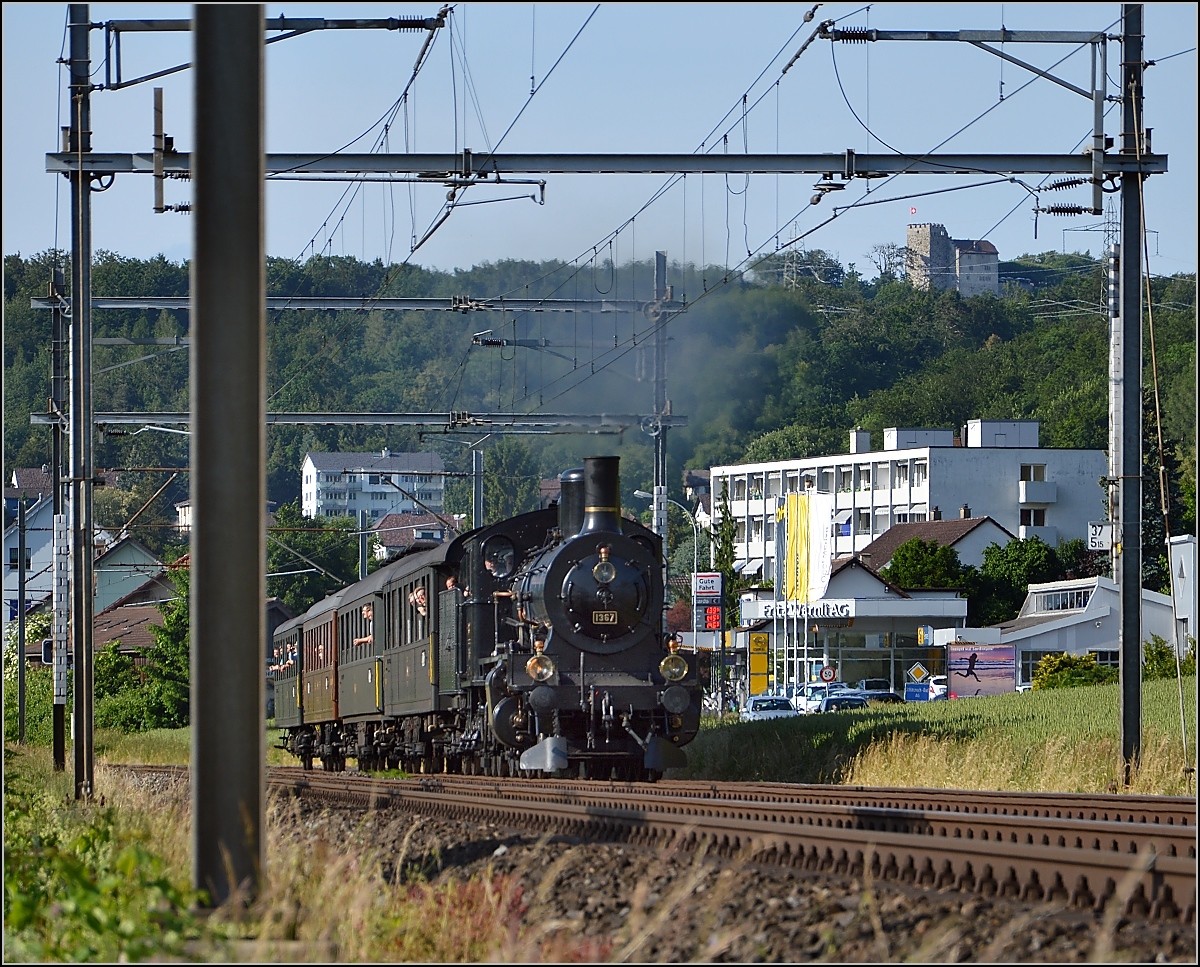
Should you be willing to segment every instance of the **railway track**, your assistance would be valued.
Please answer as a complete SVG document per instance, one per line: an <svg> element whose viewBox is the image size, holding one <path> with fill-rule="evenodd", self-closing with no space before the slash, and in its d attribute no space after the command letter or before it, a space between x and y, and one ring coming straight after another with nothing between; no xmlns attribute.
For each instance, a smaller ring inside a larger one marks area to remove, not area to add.
<svg viewBox="0 0 1200 967"><path fill-rule="evenodd" d="M1196 799L1075 794L1028 794L948 790L665 781L653 784L583 781L503 779L446 775L387 780L353 772L325 773L275 766L267 772L270 791L363 808L397 808L445 818L556 833L588 840L616 840L647 847L675 846L811 871L864 876L930 888L1053 903L1101 913L1115 901L1122 916L1194 923L1197 879ZM150 767L186 777L184 767Z"/></svg>

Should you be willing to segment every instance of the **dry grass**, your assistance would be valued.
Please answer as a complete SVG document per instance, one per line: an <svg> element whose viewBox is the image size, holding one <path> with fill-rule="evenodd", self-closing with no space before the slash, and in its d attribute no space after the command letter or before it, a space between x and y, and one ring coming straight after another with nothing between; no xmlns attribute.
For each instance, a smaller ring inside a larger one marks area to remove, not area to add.
<svg viewBox="0 0 1200 967"><path fill-rule="evenodd" d="M702 852L671 868L673 856L667 851L639 879L622 926L606 937L587 936L587 911L561 910L556 884L586 875L581 851L538 846L501 872L491 866L472 879L433 879L439 865L438 848L419 818L400 817L381 830L380 816L363 817L358 826L344 814L310 815L294 800L272 796L266 808L266 870L260 894L249 910L224 909L196 917L204 936L188 949L194 959L248 962L635 962L662 959L661 950L678 950L679 910L706 924L707 945L694 953L701 960L717 959L743 941L746 924L730 918L735 871L718 872ZM877 710L750 725L709 722L690 752L690 773L716 780L753 778L810 781L834 778L853 784L1020 790L1106 791L1120 778L1115 723L1076 728L1069 714L1055 712L1051 695L1011 697L1012 718L1026 715L1024 730L1000 734L980 714L991 707L966 701L881 715ZM98 735L97 787L114 808L122 836L152 845L178 884L191 880L191 804L186 783L167 790L139 786L107 762L180 763L190 756L190 730L139 736ZM1180 737L1161 728L1152 710L1144 734L1143 756L1128 792L1175 795L1188 792ZM924 936L918 961L958 959L964 925L947 921ZM876 959L885 960L893 953L868 872L860 902ZM832 937L812 934L808 952L819 959L837 956ZM994 938L989 954L1000 958L1023 924ZM1112 924L1103 925L1099 955L1112 944ZM282 761L277 750L268 752L268 762Z"/></svg>

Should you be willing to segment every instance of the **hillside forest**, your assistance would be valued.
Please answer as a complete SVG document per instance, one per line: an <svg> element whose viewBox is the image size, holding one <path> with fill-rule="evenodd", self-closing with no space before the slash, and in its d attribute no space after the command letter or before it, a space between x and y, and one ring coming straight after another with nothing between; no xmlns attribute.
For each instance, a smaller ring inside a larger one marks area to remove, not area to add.
<svg viewBox="0 0 1200 967"><path fill-rule="evenodd" d="M667 320L666 394L673 414L688 419L667 437L670 496L683 502L682 471L724 464L845 453L852 427L870 429L874 448L882 448L885 427L960 427L971 419L1037 419L1043 447L1106 449L1108 437L1108 327L1105 265L1085 254L1035 253L1001 265L1002 295L965 298L952 291L921 291L885 270L870 282L820 249L762 262L752 274L730 279L721 267L669 264L668 282L687 310ZM654 261L621 264L503 261L447 272L318 255L305 262L267 260L269 297L357 297L364 303L357 311L276 310L268 314L267 409L300 412L652 414L655 314L603 312L603 300L653 298ZM470 470L470 447L484 446L489 520L537 505L538 483L594 454L620 455L623 506L642 514L648 506L632 492L653 487L653 440L644 421L611 435L450 433L403 426L271 426L267 433L268 500L286 515L297 515L301 462L308 451L437 450L451 472ZM1158 466L1166 467L1171 534L1196 530L1196 275L1152 278L1144 322L1146 586L1162 587L1163 526ZM62 252L4 259L4 466L37 468L50 461L50 433L29 418L46 410L50 384L50 313L29 304L46 293L53 268L68 261ZM175 503L187 498L187 474L187 436L115 426L96 430L95 467L119 472L117 485L96 489L97 523L116 532L126 530L167 561L186 551L175 530ZM98 345L92 351L95 413L187 411L189 363L186 346ZM98 250L92 276L94 296L186 296L190 267L158 257L144 261ZM578 312L382 311L370 308L374 297L587 299L595 310ZM95 309L94 336L138 338L188 336L187 312ZM672 552L691 565L692 527L672 506ZM448 477L447 510L470 513L470 483Z"/></svg>

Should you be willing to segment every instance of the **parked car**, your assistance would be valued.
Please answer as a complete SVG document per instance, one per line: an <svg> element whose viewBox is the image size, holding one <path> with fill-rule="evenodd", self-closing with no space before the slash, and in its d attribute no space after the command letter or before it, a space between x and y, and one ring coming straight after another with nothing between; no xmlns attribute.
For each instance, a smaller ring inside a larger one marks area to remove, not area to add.
<svg viewBox="0 0 1200 967"><path fill-rule="evenodd" d="M948 698L948 690L947 677L943 675L932 676L929 683L929 700L941 700Z"/></svg>
<svg viewBox="0 0 1200 967"><path fill-rule="evenodd" d="M864 690L856 689L854 693L865 698L870 702L891 703L903 703L905 700L901 695L889 689L871 690Z"/></svg>
<svg viewBox="0 0 1200 967"><path fill-rule="evenodd" d="M829 695L850 690L846 684L841 682L826 683L815 683L806 685L803 691L793 699L798 710L802 713L816 712L821 701Z"/></svg>
<svg viewBox="0 0 1200 967"><path fill-rule="evenodd" d="M880 678L860 679L854 686L856 690L865 692L872 691L891 691L891 685L889 680Z"/></svg>
<svg viewBox="0 0 1200 967"><path fill-rule="evenodd" d="M1032 690L1032 683L1021 683L1016 686L1016 692L1021 693L1028 692Z"/></svg>
<svg viewBox="0 0 1200 967"><path fill-rule="evenodd" d="M781 718L798 717L799 713L794 705L785 697L771 696L756 696L750 698L740 714L741 720L747 722Z"/></svg>
<svg viewBox="0 0 1200 967"><path fill-rule="evenodd" d="M815 712L825 712L864 709L868 707L868 700L861 695L849 690L831 693L821 700Z"/></svg>

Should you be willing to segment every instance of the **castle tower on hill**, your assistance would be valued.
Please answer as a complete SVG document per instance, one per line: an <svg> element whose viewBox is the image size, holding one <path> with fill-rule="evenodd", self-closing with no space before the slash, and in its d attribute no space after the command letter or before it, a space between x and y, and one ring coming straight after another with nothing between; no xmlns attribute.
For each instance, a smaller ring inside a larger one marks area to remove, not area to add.
<svg viewBox="0 0 1200 967"><path fill-rule="evenodd" d="M998 252L993 243L983 240L967 240L951 239L942 224L909 224L907 231L907 252L906 267L909 280L915 287L927 290L933 288L945 290L955 289L966 297L988 293L999 295Z"/></svg>

